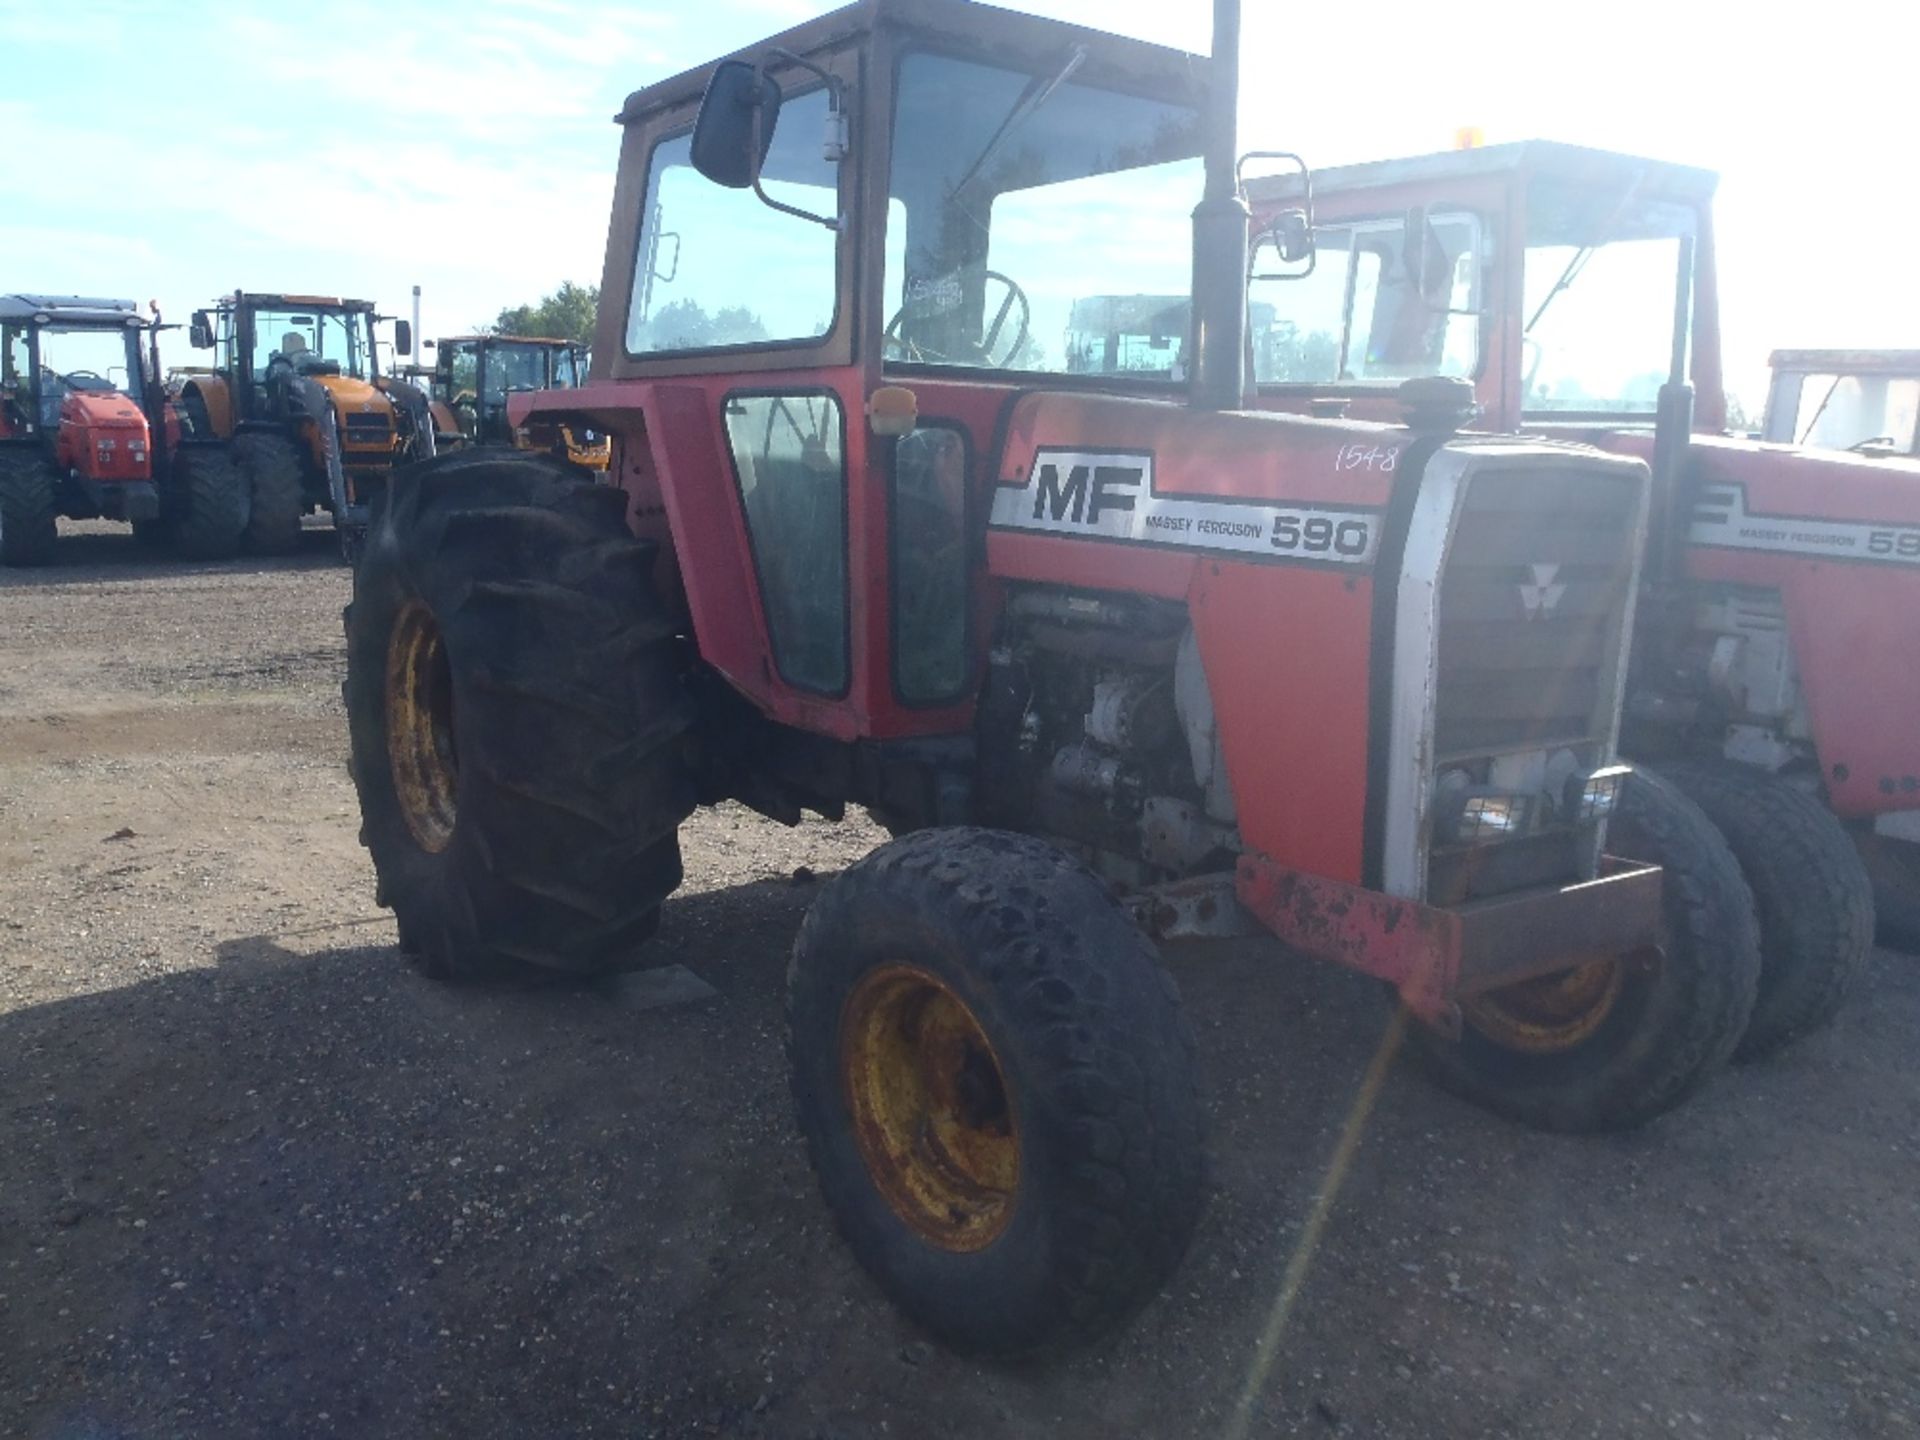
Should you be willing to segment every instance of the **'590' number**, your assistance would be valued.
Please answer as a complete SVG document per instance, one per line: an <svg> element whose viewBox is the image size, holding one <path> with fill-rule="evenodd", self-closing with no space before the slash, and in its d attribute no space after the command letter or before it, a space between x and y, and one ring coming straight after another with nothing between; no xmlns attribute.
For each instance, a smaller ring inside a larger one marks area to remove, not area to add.
<svg viewBox="0 0 1920 1440"><path fill-rule="evenodd" d="M1920 531L1904 530L1871 530L1868 537L1868 549L1870 554L1878 556L1891 556L1903 559L1920 559Z"/></svg>
<svg viewBox="0 0 1920 1440"><path fill-rule="evenodd" d="M1366 555L1371 547L1371 523L1364 519L1335 520L1326 516L1307 516L1282 512L1274 515L1269 543L1277 550L1288 553L1327 554L1354 557Z"/></svg>

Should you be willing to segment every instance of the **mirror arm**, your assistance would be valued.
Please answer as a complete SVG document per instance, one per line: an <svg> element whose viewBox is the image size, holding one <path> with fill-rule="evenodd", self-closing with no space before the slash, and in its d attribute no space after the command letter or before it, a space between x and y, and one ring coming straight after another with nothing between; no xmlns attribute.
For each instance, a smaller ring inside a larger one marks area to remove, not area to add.
<svg viewBox="0 0 1920 1440"><path fill-rule="evenodd" d="M823 156L836 166L845 158L848 147L845 81L803 57L776 47L765 52L767 59L775 59L813 74L823 81L828 93L828 134ZM770 208L823 226L838 233L845 228L843 216L821 216L774 199L763 190L760 173L761 138L760 129L762 113L757 105L753 115L751 188L756 197ZM766 69L764 59L758 68L763 77Z"/></svg>

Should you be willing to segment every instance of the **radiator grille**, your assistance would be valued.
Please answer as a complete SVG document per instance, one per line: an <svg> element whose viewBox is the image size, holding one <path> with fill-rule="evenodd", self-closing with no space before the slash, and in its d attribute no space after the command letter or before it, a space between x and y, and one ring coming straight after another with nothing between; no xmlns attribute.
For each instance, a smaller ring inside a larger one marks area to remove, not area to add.
<svg viewBox="0 0 1920 1440"><path fill-rule="evenodd" d="M1631 598L1640 489L1635 478L1571 467L1490 470L1471 477L1440 585L1435 748L1440 761L1603 735L1610 727L1620 624Z"/></svg>

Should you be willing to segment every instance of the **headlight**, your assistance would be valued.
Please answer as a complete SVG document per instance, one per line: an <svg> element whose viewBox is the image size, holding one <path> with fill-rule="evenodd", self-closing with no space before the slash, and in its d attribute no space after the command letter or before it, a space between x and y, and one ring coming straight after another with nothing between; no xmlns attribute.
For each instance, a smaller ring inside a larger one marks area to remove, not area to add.
<svg viewBox="0 0 1920 1440"><path fill-rule="evenodd" d="M1616 807L1632 767L1617 765L1602 768L1586 775L1575 775L1568 778L1564 792L1564 810L1576 824L1592 823L1610 815Z"/></svg>
<svg viewBox="0 0 1920 1440"><path fill-rule="evenodd" d="M1530 828L1535 797L1524 793L1482 791L1456 793L1445 802L1437 824L1442 839L1450 843L1476 843L1508 839L1524 834Z"/></svg>

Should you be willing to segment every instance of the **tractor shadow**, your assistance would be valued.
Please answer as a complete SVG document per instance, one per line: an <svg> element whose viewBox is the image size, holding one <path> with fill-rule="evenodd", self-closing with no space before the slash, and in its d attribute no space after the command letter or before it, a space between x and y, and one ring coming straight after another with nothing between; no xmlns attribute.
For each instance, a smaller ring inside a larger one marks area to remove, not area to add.
<svg viewBox="0 0 1920 1440"><path fill-rule="evenodd" d="M33 1435L705 1434L782 1437L1178 1434L1217 1429L1232 1406L1386 1017L1373 986L1253 944L1192 947L1172 957L1199 1039L1211 1130L1212 1207L1197 1244L1166 1294L1114 1341L1050 1367L985 1366L932 1348L879 1297L832 1234L789 1114L781 1046L781 992L791 937L816 887L767 879L672 900L648 957L712 987L690 1003L654 1004L647 981L446 987L423 980L394 950L388 923L222 941L207 965L0 1015L0 1286L14 1322L0 1329L0 1432ZM1850 1307L1920 1280L1911 1243L1851 1259L1850 1240L1820 1234L1822 1177L1854 1174L1858 1201L1896 1206L1920 1176L1885 1163L1887 1136L1914 1133L1913 1101L1888 1096L1879 1067L1897 1063L1920 1010L1912 969L1880 958L1890 1006L1854 1014L1770 1073L1734 1073L1682 1114L1637 1136L1577 1140L1521 1132L1440 1096L1398 1066L1370 1120L1259 1411L1276 1433L1549 1433L1542 1396L1624 1415L1663 1386L1709 1385L1718 1401L1739 1365L1819 1367L1808 1338ZM1789 1222L1821 1266L1812 1292L1803 1262L1770 1262L1767 1237ZM1745 1259L1738 1293L1682 1286L1731 1256ZM1905 1126L1834 1145L1834 1114ZM1752 1174L1812 1148L1806 1162L1757 1191ZM1568 1399L1557 1376L1586 1375Z"/></svg>
<svg viewBox="0 0 1920 1440"><path fill-rule="evenodd" d="M44 566L0 569L0 589L56 585L142 583L171 577L246 574L265 571L346 568L332 526L309 519L296 552L275 556L242 556L220 561L192 561L136 541L129 526L105 521L61 522L54 562Z"/></svg>

